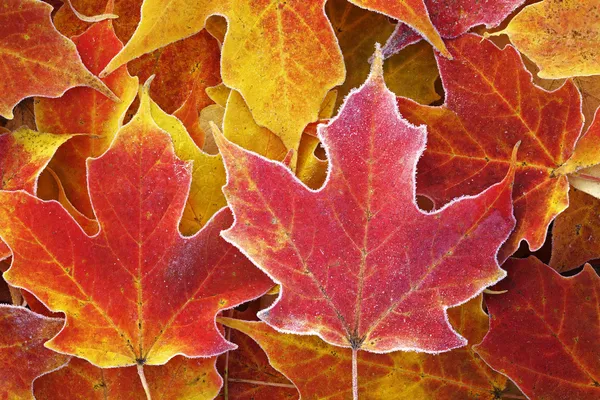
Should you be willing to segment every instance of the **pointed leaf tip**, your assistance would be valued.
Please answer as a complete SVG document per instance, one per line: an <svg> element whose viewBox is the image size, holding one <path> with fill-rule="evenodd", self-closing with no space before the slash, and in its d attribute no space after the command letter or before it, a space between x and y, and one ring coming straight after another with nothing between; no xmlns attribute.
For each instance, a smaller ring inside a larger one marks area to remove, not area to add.
<svg viewBox="0 0 600 400"><path fill-rule="evenodd" d="M221 149L222 145L226 140L218 126L212 121L209 121L209 125L210 127L216 143L219 149Z"/></svg>
<svg viewBox="0 0 600 400"><path fill-rule="evenodd" d="M151 115L150 98L150 86L156 75L154 74L149 77L143 85L140 85L138 93L139 99L140 99L139 114L149 116Z"/></svg>
<svg viewBox="0 0 600 400"><path fill-rule="evenodd" d="M375 79L379 78L383 79L383 62L384 60L382 52L380 43L376 43L375 47L375 51L373 57L372 56L371 69L369 79Z"/></svg>

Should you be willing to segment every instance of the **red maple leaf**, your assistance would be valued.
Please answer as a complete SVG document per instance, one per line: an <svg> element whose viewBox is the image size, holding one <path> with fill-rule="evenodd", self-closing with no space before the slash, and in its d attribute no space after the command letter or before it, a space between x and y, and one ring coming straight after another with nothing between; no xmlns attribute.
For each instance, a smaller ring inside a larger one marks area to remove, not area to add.
<svg viewBox="0 0 600 400"><path fill-rule="evenodd" d="M273 284L234 248L219 237L219 233L233 222L228 209L220 210L203 229L194 236L184 238L177 229L189 191L191 179L191 164L176 158L170 137L157 126L151 116L148 96L144 96L138 113L129 124L121 128L109 150L98 159L88 159L88 183L90 196L100 229L96 235L89 237L61 205L54 201L45 202L24 191L0 191L0 234L13 252L13 264L3 277L13 286L24 288L36 295L51 310L66 313L65 328L45 346L56 351L84 358L100 367L107 367L164 363L178 353L192 357L213 356L235 347L225 341L215 325L214 319L218 312L262 295Z"/></svg>
<svg viewBox="0 0 600 400"><path fill-rule="evenodd" d="M583 271L572 277L563 277L531 255L528 259L510 259L503 265L509 277L496 286L500 290L506 290L506 294L489 296L486 300L490 316L490 330L481 343L473 348L493 369L501 372L513 380L529 399L569 399L590 400L600 398L600 342L597 337L600 327L600 278L588 264Z"/></svg>
<svg viewBox="0 0 600 400"><path fill-rule="evenodd" d="M319 129L319 135L327 150L330 166L328 179L321 189L314 191L307 188L283 165L249 152L229 142L217 133L217 138L228 172L228 182L224 190L237 222L222 235L240 249L282 286L280 296L273 306L259 314L260 318L278 330L303 334L317 334L331 344L376 352L388 352L400 349L439 352L462 346L467 342L449 325L445 309L465 302L505 275L496 262L496 253L514 226L511 198L513 168L504 180L476 196L462 198L433 213L422 212L415 203L415 166L425 147L426 128L413 126L398 115L395 97L386 87L382 75L381 59L377 58L368 82L348 97L337 118Z"/></svg>

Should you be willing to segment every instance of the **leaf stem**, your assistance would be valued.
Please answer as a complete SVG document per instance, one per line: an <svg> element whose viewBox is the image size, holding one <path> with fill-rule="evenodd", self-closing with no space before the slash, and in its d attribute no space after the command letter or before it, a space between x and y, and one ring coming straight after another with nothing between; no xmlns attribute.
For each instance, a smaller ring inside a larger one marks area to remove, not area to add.
<svg viewBox="0 0 600 400"><path fill-rule="evenodd" d="M224 380L223 392L224 396L224 400L229 400L228 392L229 374L229 359L230 351L227 351L225 357ZM225 327L226 333L226 339L229 343L231 340L231 328L227 327ZM232 317L233 315L232 311L230 309L228 312L228 317Z"/></svg>
<svg viewBox="0 0 600 400"><path fill-rule="evenodd" d="M141 383L145 392L147 400L152 400L152 399L149 387L147 383L143 368L143 364L138 363L137 366L138 375L139 375Z"/></svg>
<svg viewBox="0 0 600 400"><path fill-rule="evenodd" d="M264 386L271 386L276 387L289 388L296 389L296 386L292 384L277 383L273 382L257 381L253 380L241 379L230 378L229 381L230 382L245 383Z"/></svg>
<svg viewBox="0 0 600 400"><path fill-rule="evenodd" d="M354 348L352 348L352 384L353 396L353 400L358 400L358 367L357 365L358 349Z"/></svg>
<svg viewBox="0 0 600 400"><path fill-rule="evenodd" d="M600 177L598 177L591 175L582 173L578 173L576 172L577 173L572 173L571 175L582 179L594 182L600 182Z"/></svg>

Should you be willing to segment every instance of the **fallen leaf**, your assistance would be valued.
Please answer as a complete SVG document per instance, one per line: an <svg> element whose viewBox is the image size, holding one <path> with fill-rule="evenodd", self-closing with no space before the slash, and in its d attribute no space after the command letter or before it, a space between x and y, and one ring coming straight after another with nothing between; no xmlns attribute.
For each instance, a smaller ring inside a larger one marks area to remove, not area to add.
<svg viewBox="0 0 600 400"><path fill-rule="evenodd" d="M65 367L37 379L34 384L34 393L37 400L147 400L146 395L139 380L137 371L135 367L101 369L96 367L84 360L73 358ZM163 399L211 400L217 395L223 381L215 369L215 358L206 358L190 359L180 356L176 356L165 365L145 367L145 374L152 398Z"/></svg>
<svg viewBox="0 0 600 400"><path fill-rule="evenodd" d="M591 267L587 266L577 275L569 278L563 277L534 257L523 259L511 259L502 266L508 271L508 277L495 287L501 290L507 290L506 294L486 296L486 302L490 316L490 330L481 344L474 346L475 351L494 369L508 376L530 399L597 399L600 395L600 343L597 339L598 334L600 279Z"/></svg>
<svg viewBox="0 0 600 400"><path fill-rule="evenodd" d="M229 28L223 45L221 62L223 83L229 87L237 90L242 94L258 125L266 127L277 135L288 149L297 150L306 124L317 120L320 106L329 90L343 82L344 72L343 60L330 24L324 12L324 1L294 1L249 7L242 1L234 1L225 13L229 15L235 11L236 18L229 18ZM305 29L285 29L281 27L307 26ZM256 52L259 47L272 49L268 52ZM296 152L293 156L292 168L295 167ZM255 89L260 81L260 90Z"/></svg>
<svg viewBox="0 0 600 400"><path fill-rule="evenodd" d="M439 355L422 354L410 352L397 352L389 354L376 354L361 352L358 359L359 399L383 399L392 398L396 400L429 399L497 399L506 386L506 378L490 369L469 346ZM315 337L283 334L263 323L224 318L218 318L220 322L248 335L260 345L268 355L271 365L291 379L298 388L304 399L349 399L352 395L351 365L353 353L348 349L342 349L329 345ZM448 310L449 318L453 326L471 342L480 342L488 329L488 319L481 306L481 297L479 296L460 307ZM231 352L230 358L236 357L237 350ZM247 376L256 376L256 371Z"/></svg>
<svg viewBox="0 0 600 400"><path fill-rule="evenodd" d="M446 94L446 103L440 107L426 107L407 99L398 98L400 113L413 124L427 124L429 133L428 148L418 166L418 192L432 199L436 205L442 205L459 196L476 194L504 176L511 163L511 152L516 143L521 142L516 173L513 197L517 226L500 253L501 262L517 249L521 240L526 240L533 252L544 244L548 224L568 206L568 178L555 172L571 155L583 125L580 96L572 82L568 82L554 92L548 92L534 85L531 80L531 75L524 67L518 52L511 45L499 50L491 41L469 34L446 43L455 60L438 57L438 64Z"/></svg>
<svg viewBox="0 0 600 400"><path fill-rule="evenodd" d="M505 29L494 33L494 35L507 34L516 47L540 67L539 76L543 78L563 78L567 77L596 75L600 74L600 67L597 62L600 52L600 20L598 16L600 12L600 4L595 0L544 0L524 8L513 18Z"/></svg>
<svg viewBox="0 0 600 400"><path fill-rule="evenodd" d="M0 119L0 125L9 132L16 130L22 127L26 127L32 130L37 130L34 113L34 103L33 98L27 98L17 104L12 111L13 111L13 118L9 120L4 120Z"/></svg>
<svg viewBox="0 0 600 400"><path fill-rule="evenodd" d="M346 69L346 79L339 88L338 107L343 101L346 95L353 89L361 85L366 79L369 74L370 68L369 60L372 55L375 43L383 43L393 30L393 25L387 16L361 8L345 0L329 0L326 4L326 11L337 38L343 56Z"/></svg>
<svg viewBox="0 0 600 400"><path fill-rule="evenodd" d="M338 97L339 97L339 90L333 90L328 92L324 99L322 104L321 104L318 116L320 120L332 118L335 112L337 111L338 107L336 107ZM310 125L306 128L309 129Z"/></svg>
<svg viewBox="0 0 600 400"><path fill-rule="evenodd" d="M577 77L572 79L580 91L582 98L582 109L585 119L585 128L587 129L593 120L596 112L600 106L600 76L591 76L587 77Z"/></svg>
<svg viewBox="0 0 600 400"><path fill-rule="evenodd" d="M252 115L251 111L248 107L241 94L234 90L231 92L227 101L223 122L223 134L231 141L246 149L254 152L270 159L281 161L285 157L287 150L284 144L278 136L270 130L257 124Z"/></svg>
<svg viewBox="0 0 600 400"><path fill-rule="evenodd" d="M207 131L203 125L204 121L202 115L203 111L212 106L218 106L217 104L213 104L205 90L207 83L199 78L195 83L188 97L181 106L172 114L176 117L183 123L192 139L199 148L204 148L207 135ZM221 113L224 113L224 108Z"/></svg>
<svg viewBox="0 0 600 400"><path fill-rule="evenodd" d="M223 44L227 30L227 20L223 17L219 15L211 15L206 21L205 28L214 38L218 40L220 44Z"/></svg>
<svg viewBox="0 0 600 400"><path fill-rule="evenodd" d="M217 141L224 159L228 177L224 192L237 221L222 236L235 245L282 286L278 300L272 307L258 314L261 319L279 330L301 334L317 334L330 344L377 352L388 352L403 349L436 353L465 345L465 341L448 324L445 309L463 303L504 276L495 259L498 249L514 226L510 193L512 189L512 169L504 180L475 197L465 197L434 213L426 213L417 208L414 194L416 163L425 147L426 128L411 125L399 116L394 95L384 86L381 58L376 58L371 76L363 86L348 97L337 118L319 129L319 136L327 150L330 162L329 178L319 191L309 190L283 165L242 149L218 134Z"/></svg>
<svg viewBox="0 0 600 400"><path fill-rule="evenodd" d="M130 76L126 67L122 67L102 80L121 100L119 104L103 96L98 96L94 90L89 88L73 88L58 99L37 99L35 106L36 123L40 131L51 132L58 134L86 134L76 136L58 150L50 165L64 186L66 194L71 203L88 218L94 217L87 189L86 158L99 156L107 150L117 131L121 127L127 110L136 96L138 88L138 79ZM84 64L94 74L98 74L110 60L124 46L115 35L110 20L92 25L81 35L73 38Z"/></svg>
<svg viewBox="0 0 600 400"><path fill-rule="evenodd" d="M549 266L560 272L567 271L578 267L591 260L600 258L600 200L583 192L572 188L569 194L569 207L556 218L552 231L552 254Z"/></svg>
<svg viewBox="0 0 600 400"><path fill-rule="evenodd" d="M34 399L32 390L33 382L39 376L61 367L68 362L70 357L56 353L44 347L44 342L56 335L63 326L64 320L45 317L34 313L22 307L0 305L0 391L3 399L16 400Z"/></svg>
<svg viewBox="0 0 600 400"><path fill-rule="evenodd" d="M224 208L197 234L189 238L182 237L177 228L190 189L192 165L176 158L170 137L155 124L150 114L150 105L147 95L132 121L120 129L109 150L100 157L88 161L88 188L100 229L97 235L88 237L58 202L44 202L24 192L0 192L0 234L13 251L13 265L3 276L8 283L32 292L51 310L65 312L67 320L65 328L45 345L50 349L83 358L101 367L160 365L178 354L194 357L213 356L233 348L216 329L214 318L218 312L259 296L271 288L272 282L231 246L219 237L219 232L232 224L231 212Z"/></svg>
<svg viewBox="0 0 600 400"><path fill-rule="evenodd" d="M33 96L52 97L59 97L68 89L77 86L89 86L114 101L118 101L114 94L96 77L88 71L82 63L72 42L60 34L52 24L50 16L53 7L39 0L5 0L0 7L0 61L3 66L3 77L0 84L0 116L12 120L14 106L24 98Z"/></svg>
<svg viewBox="0 0 600 400"><path fill-rule="evenodd" d="M320 141L316 134L316 125L309 125L306 130L301 140L298 152L298 162L296 170L296 175L300 181L304 183L308 187L312 189L317 189L321 187L325 181L327 174L327 170L328 164L327 160L321 159L315 154L320 147ZM310 131L315 128L315 132Z"/></svg>

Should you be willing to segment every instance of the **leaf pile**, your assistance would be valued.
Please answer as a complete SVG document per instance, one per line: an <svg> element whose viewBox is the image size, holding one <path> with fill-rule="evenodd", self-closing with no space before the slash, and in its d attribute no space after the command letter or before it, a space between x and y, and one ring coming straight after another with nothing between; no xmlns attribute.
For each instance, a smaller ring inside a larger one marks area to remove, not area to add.
<svg viewBox="0 0 600 400"><path fill-rule="evenodd" d="M171 0L3 0L0 5L0 178L0 399L440 399L600 399L600 144L599 87L600 7L595 0L498 0Z"/></svg>

